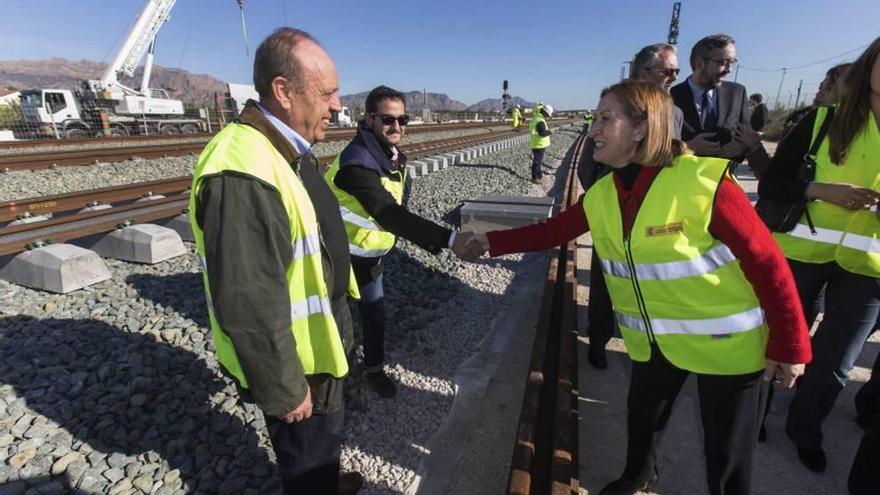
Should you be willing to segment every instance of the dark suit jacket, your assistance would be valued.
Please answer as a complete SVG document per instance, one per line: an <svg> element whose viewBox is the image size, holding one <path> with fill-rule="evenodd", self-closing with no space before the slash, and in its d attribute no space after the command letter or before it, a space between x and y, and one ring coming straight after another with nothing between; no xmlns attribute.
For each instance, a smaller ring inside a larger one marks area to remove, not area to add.
<svg viewBox="0 0 880 495"><path fill-rule="evenodd" d="M721 86L717 88L717 119L716 124L705 129L701 126L699 114L694 104L694 97L687 80L675 86L670 91L675 105L684 112L684 123L682 127L682 139L686 142L691 140L698 134L711 131L719 127L733 130L738 122L749 125L749 105L745 87L737 83L722 81Z"/></svg>

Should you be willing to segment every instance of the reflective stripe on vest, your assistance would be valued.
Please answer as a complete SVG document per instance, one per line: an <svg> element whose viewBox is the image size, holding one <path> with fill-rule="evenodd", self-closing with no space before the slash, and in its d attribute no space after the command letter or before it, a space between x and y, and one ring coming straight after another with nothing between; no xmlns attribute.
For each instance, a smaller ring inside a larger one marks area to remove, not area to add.
<svg viewBox="0 0 880 495"><path fill-rule="evenodd" d="M365 218L351 211L347 208L343 206L340 206L340 210L343 221L357 225L366 229L381 231L385 231L382 227L368 218Z"/></svg>
<svg viewBox="0 0 880 495"><path fill-rule="evenodd" d="M773 233L787 258L808 263L820 263L835 262L849 272L872 277L880 277L880 222L874 209L850 210L827 201L815 200L806 204L817 233L813 235L806 224L806 220L803 216L794 229L787 233ZM869 116L846 150L846 160L839 165L832 162L829 154L830 142L826 136L816 152L816 183L846 183L880 192L880 129L875 119ZM819 107L813 129L813 140L815 140L819 129L827 117L828 107Z"/></svg>
<svg viewBox="0 0 880 495"><path fill-rule="evenodd" d="M700 256L690 260L653 264L635 264L635 270L638 278L644 280L671 280L686 277L702 275L716 270L728 263L737 259L726 245L720 244ZM624 263L601 259L602 265L605 273L615 276L626 278L632 278L628 266Z"/></svg>
<svg viewBox="0 0 880 495"><path fill-rule="evenodd" d="M592 232L593 243L605 271L604 277L629 355L634 361L647 362L656 347L668 361L678 368L698 373L722 375L744 374L764 369L767 329L758 299L730 249L713 236L709 230L717 190L726 173L727 160L686 155L677 158L657 174L644 198L628 235L624 238L623 219L613 175L603 177L585 194L583 204Z"/></svg>
<svg viewBox="0 0 880 495"><path fill-rule="evenodd" d="M334 180L341 167L339 154L325 174L324 177L340 206L340 211L345 227L349 243L349 249L351 254L356 256L373 258L385 255L394 245L396 241L396 236L382 228L375 220L363 207L355 197L336 186ZM384 175L379 177L381 184L392 196L399 206L402 202L405 173L400 171L389 172L400 180L393 180L390 176Z"/></svg>
<svg viewBox="0 0 880 495"><path fill-rule="evenodd" d="M248 388L248 382L233 343L218 322L210 291L209 274L206 264L204 234L197 222L198 196L201 191L203 178L231 171L252 177L275 188L289 219L291 260L285 271L292 320L290 330L296 343L296 353L306 375L327 374L340 378L348 374L348 363L341 336L330 307L328 289L324 280L319 227L312 203L304 186L290 165L262 133L249 125L231 124L218 133L205 147L196 163L190 197L190 219L201 264L211 327L218 361L244 388ZM350 287L354 285L352 272L349 266ZM231 253L244 256L248 253Z"/></svg>
<svg viewBox="0 0 880 495"><path fill-rule="evenodd" d="M304 300L291 304L291 320L294 321L309 317L315 314L323 314L332 317L332 311L329 299L313 295Z"/></svg>
<svg viewBox="0 0 880 495"><path fill-rule="evenodd" d="M650 327L655 335L685 334L690 335L726 335L736 333L747 332L763 324L765 320L763 312L759 306L740 313L716 318L698 319L681 319L677 320L667 319L650 319ZM648 329L641 317L625 315L619 312L614 312L621 325L646 333Z"/></svg>

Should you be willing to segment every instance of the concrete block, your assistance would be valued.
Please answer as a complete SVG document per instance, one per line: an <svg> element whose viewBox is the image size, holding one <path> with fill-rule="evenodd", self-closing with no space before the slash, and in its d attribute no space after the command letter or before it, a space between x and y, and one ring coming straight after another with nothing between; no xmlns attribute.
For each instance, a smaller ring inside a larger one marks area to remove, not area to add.
<svg viewBox="0 0 880 495"><path fill-rule="evenodd" d="M109 204L92 204L78 211L78 213L85 213L102 210L109 209L113 206Z"/></svg>
<svg viewBox="0 0 880 495"><path fill-rule="evenodd" d="M446 158L447 162L447 166L451 166L456 164L460 162L460 158L459 160L457 153L448 153L443 155L442 156Z"/></svg>
<svg viewBox="0 0 880 495"><path fill-rule="evenodd" d="M417 160L406 164L410 172L411 170L414 176L420 176L424 175L429 172L428 164L421 160Z"/></svg>
<svg viewBox="0 0 880 495"><path fill-rule="evenodd" d="M505 229L527 225L543 221L551 217L554 209L554 199L549 197L512 196L506 195L482 195L473 200L466 201L460 210L461 230L482 233L493 230Z"/></svg>
<svg viewBox="0 0 880 495"><path fill-rule="evenodd" d="M63 294L110 278L111 274L103 260L93 251L69 244L53 244L34 249L18 254L0 270L0 278L13 283L36 289Z"/></svg>
<svg viewBox="0 0 880 495"><path fill-rule="evenodd" d="M195 242L195 238L192 229L188 214L184 213L173 218L166 223L165 226L177 232L183 241Z"/></svg>
<svg viewBox="0 0 880 495"><path fill-rule="evenodd" d="M33 215L27 212L15 220L8 223L7 226L11 227L14 226L35 223L52 219L52 214L48 213L44 215Z"/></svg>
<svg viewBox="0 0 880 495"><path fill-rule="evenodd" d="M135 203L141 203L166 198L166 196L159 194L154 194L150 193L135 201Z"/></svg>
<svg viewBox="0 0 880 495"><path fill-rule="evenodd" d="M126 261L151 264L157 263L183 254L187 252L180 235L172 229L152 224L139 224L116 230L101 239L91 248L103 256Z"/></svg>

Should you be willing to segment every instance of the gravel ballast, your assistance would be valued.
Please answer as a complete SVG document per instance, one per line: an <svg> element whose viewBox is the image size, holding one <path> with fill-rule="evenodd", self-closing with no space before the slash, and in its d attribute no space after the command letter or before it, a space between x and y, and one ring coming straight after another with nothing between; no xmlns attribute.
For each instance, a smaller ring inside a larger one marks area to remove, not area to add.
<svg viewBox="0 0 880 495"><path fill-rule="evenodd" d="M50 294L0 282L0 493L23 493L36 486L40 493L172 493L279 493L274 457L266 437L262 416L254 406L241 403L234 387L219 371L207 325L205 302L193 245L188 255L150 266L107 260L112 279L66 295ZM502 307L511 282L540 257L515 255L470 264L459 261L447 250L436 257L403 240L387 258L385 281L388 316L386 343L388 371L401 386L395 400L382 400L363 385L357 370L350 380L342 468L361 471L368 480L363 493L401 493L412 487L435 433L447 419L459 389L455 372L485 337ZM461 201L483 194L544 194L546 188L529 183L530 152L524 143L414 180L409 210L449 226L455 224ZM186 175L193 164L191 157L73 168L85 186L67 190L103 187L117 174L141 174L121 183ZM65 179L47 180L63 170L20 173L34 183L17 187L41 189L41 194L64 193ZM553 164L563 157L577 136L575 127L556 133L544 163ZM0 199L8 199L7 179L16 174L6 174Z"/></svg>

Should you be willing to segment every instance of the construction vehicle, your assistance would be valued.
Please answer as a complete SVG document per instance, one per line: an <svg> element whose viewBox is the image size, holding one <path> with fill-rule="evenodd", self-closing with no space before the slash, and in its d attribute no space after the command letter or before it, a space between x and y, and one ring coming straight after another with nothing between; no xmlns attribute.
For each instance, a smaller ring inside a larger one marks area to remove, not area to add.
<svg viewBox="0 0 880 495"><path fill-rule="evenodd" d="M222 101L218 101L218 111L227 114L231 114L233 118L238 116L244 108L246 102L250 99L259 101L259 96L253 85L227 83L227 93ZM343 106L341 112L334 112L330 120L330 124L341 127L349 127L353 126L351 113L349 107Z"/></svg>
<svg viewBox="0 0 880 495"><path fill-rule="evenodd" d="M33 137L80 138L99 135L112 136L194 133L205 131L207 126L204 119L185 117L182 101L170 98L166 90L149 87L153 63L156 34L167 20L176 0L146 0L131 29L101 79L83 81L79 90L53 89L30 89L21 91L22 120L32 131ZM132 77L143 56L146 55L140 87L137 91L124 85L118 80L120 73Z"/></svg>

